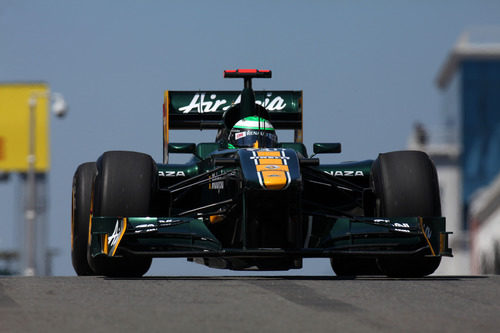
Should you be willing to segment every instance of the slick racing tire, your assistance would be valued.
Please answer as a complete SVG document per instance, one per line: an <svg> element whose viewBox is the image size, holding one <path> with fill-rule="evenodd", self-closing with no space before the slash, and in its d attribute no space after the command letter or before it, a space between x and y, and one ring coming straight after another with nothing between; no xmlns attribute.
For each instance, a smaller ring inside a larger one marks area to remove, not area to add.
<svg viewBox="0 0 500 333"><path fill-rule="evenodd" d="M71 234L71 248L72 264L78 276L82 276L95 275L87 260L87 253L89 230L91 193L93 184L97 171L95 162L89 162L80 165L75 172L72 185Z"/></svg>
<svg viewBox="0 0 500 333"><path fill-rule="evenodd" d="M96 177L94 191L94 216L117 216L126 217L149 216L151 202L157 186L157 166L149 155L135 152L117 151L111 151L103 154L97 161L97 167L98 173ZM100 257L92 258L88 252L90 265L97 274L116 277L139 277L145 274L150 268L152 261L151 257L134 256L123 253L117 253L117 257Z"/></svg>
<svg viewBox="0 0 500 333"><path fill-rule="evenodd" d="M376 258L362 258L347 256L335 256L330 259L332 269L333 269L337 277L353 277L361 275L381 275L383 274L377 264Z"/></svg>
<svg viewBox="0 0 500 333"><path fill-rule="evenodd" d="M381 217L437 216L441 216L441 210L439 188L436 170L428 155L423 152L415 151L397 151L378 155L377 159L372 166L372 185L377 198L377 215ZM378 258L378 264L382 272L390 277L405 278L417 278L432 274L440 264L441 257L425 257L429 253L400 257L382 257Z"/></svg>

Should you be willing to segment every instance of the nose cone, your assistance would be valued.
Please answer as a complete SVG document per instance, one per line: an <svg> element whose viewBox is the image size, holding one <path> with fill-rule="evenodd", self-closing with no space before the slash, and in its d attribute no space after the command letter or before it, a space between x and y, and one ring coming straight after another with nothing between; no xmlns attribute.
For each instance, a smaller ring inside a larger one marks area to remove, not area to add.
<svg viewBox="0 0 500 333"><path fill-rule="evenodd" d="M277 149L243 149L239 151L240 159L245 185L249 189L277 191L281 190L285 190L291 187L295 187L300 184L300 173L298 159L295 151L288 149Z"/></svg>
<svg viewBox="0 0 500 333"><path fill-rule="evenodd" d="M281 151L257 151L258 163L256 166L256 171L260 181L266 189L273 190L282 190L289 184L290 178L289 174L290 174L288 165L284 164L286 163L285 159L281 158Z"/></svg>

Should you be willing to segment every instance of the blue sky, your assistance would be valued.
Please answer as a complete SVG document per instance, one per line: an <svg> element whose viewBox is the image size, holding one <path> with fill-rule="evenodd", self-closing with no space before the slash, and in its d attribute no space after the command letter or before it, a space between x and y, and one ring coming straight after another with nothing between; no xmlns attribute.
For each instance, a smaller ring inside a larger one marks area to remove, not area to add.
<svg viewBox="0 0 500 333"><path fill-rule="evenodd" d="M343 142L343 154L321 158L325 163L374 158L381 152L404 149L413 124L417 120L432 128L437 128L441 121L442 97L434 82L439 69L461 32L468 27L500 24L500 1L170 1L17 1L1 0L0 5L0 81L47 81L53 90L63 94L71 108L66 119L51 119L52 163L49 186L49 245L61 251L54 261L53 272L57 275L73 275L70 257L70 197L72 176L79 163L95 160L105 150L133 150L147 153L160 162L162 150L161 110L164 90L241 89L239 80L222 80L223 69L246 68L272 69L274 79L255 81L254 89L291 89L304 91L304 141L310 150L313 142ZM1 237L0 250L14 247L20 213L16 212L15 181L0 184ZM158 260L150 271L154 274L229 274L179 260ZM326 260L307 261L304 269L290 274L332 274ZM174 133L171 141L213 140L214 132L189 131Z"/></svg>

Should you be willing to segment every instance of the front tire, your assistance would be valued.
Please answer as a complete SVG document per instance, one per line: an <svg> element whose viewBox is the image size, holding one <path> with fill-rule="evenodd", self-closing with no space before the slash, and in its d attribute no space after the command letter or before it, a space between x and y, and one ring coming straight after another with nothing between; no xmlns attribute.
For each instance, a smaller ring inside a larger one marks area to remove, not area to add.
<svg viewBox="0 0 500 333"><path fill-rule="evenodd" d="M91 194L92 187L97 171L96 162L89 162L80 165L75 172L72 185L72 200L71 247L72 264L78 276L82 276L95 275L87 260L87 253L89 230Z"/></svg>
<svg viewBox="0 0 500 333"><path fill-rule="evenodd" d="M350 256L335 256L330 259L331 266L337 277L354 277L362 275L382 275L381 271L377 264L376 258L362 258Z"/></svg>
<svg viewBox="0 0 500 333"><path fill-rule="evenodd" d="M142 153L122 151L111 151L103 154L97 162L98 173L95 181L94 196L94 216L149 217L151 202L157 186L157 170L156 165L150 156ZM120 277L139 277L145 274L150 268L152 261L152 257L133 256L122 253L121 256L93 258L89 255L89 261L91 266L96 273L107 276Z"/></svg>
<svg viewBox="0 0 500 333"><path fill-rule="evenodd" d="M435 167L426 153L417 151L397 151L379 155L372 167L372 186L377 198L377 216L386 217L441 216L441 209L438 179ZM382 272L388 276L402 278L408 277L417 278L432 274L440 264L441 257L425 257L428 253L401 257L382 257L378 259L378 264Z"/></svg>

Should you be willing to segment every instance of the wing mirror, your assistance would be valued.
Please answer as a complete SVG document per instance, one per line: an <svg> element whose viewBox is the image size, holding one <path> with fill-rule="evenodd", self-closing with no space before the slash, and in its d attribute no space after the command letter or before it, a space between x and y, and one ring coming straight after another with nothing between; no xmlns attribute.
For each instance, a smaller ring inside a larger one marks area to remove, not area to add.
<svg viewBox="0 0 500 333"><path fill-rule="evenodd" d="M195 154L196 150L196 144L194 143L169 143L168 145L168 149L169 153L190 154Z"/></svg>
<svg viewBox="0 0 500 333"><path fill-rule="evenodd" d="M318 154L337 153L341 153L341 143L314 143L313 146L313 151L315 155Z"/></svg>

